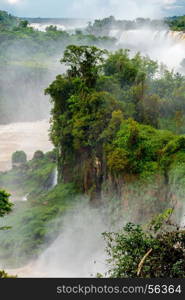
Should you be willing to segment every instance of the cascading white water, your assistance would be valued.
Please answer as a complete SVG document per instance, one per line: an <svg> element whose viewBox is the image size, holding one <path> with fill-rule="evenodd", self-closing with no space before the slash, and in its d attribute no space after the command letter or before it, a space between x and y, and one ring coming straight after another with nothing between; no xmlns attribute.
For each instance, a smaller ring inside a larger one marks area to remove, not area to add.
<svg viewBox="0 0 185 300"><path fill-rule="evenodd" d="M184 203L183 208L181 219L180 226L181 228L185 228L185 205Z"/></svg>
<svg viewBox="0 0 185 300"><path fill-rule="evenodd" d="M22 197L21 201L23 202L27 202L28 200L29 193L26 194L26 195Z"/></svg>
<svg viewBox="0 0 185 300"><path fill-rule="evenodd" d="M58 183L58 171L57 166L54 170L52 178L52 188L54 188Z"/></svg>
<svg viewBox="0 0 185 300"><path fill-rule="evenodd" d="M166 29L156 30L149 28L142 28L138 29L121 31L123 30L112 30L109 34L117 39L117 48L123 48L130 49L134 53L139 51L144 55L148 55L152 59L156 60L159 62L164 64L171 69L173 69L176 71L181 71L180 66L182 62L185 57L185 34L181 32L174 32Z"/></svg>

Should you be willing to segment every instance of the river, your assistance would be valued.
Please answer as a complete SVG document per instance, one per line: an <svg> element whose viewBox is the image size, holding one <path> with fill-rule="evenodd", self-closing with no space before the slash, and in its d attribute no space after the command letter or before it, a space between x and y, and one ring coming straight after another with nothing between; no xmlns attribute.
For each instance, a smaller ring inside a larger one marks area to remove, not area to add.
<svg viewBox="0 0 185 300"><path fill-rule="evenodd" d="M5 171L11 169L11 157L13 152L21 150L25 151L29 160L32 158L35 151L40 150L46 152L52 149L52 145L49 139L48 133L49 127L49 120L41 120L43 121L29 122L25 122L15 123L4 125L0 125L0 171Z"/></svg>

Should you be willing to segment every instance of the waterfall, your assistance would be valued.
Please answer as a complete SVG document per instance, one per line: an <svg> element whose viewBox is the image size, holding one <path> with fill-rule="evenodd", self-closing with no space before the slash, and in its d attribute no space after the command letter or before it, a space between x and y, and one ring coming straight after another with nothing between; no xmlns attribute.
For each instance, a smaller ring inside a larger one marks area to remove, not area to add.
<svg viewBox="0 0 185 300"><path fill-rule="evenodd" d="M117 38L117 48L130 49L132 55L139 51L143 55L149 55L150 58L164 64L169 68L179 72L181 72L181 64L185 56L185 34L182 32L176 32L169 30L163 29L159 30L155 30L150 28L138 28L140 29L124 30L110 30L110 36Z"/></svg>
<svg viewBox="0 0 185 300"><path fill-rule="evenodd" d="M53 172L52 179L52 184L51 188L53 188L57 185L58 181L58 170L56 166Z"/></svg>
<svg viewBox="0 0 185 300"><path fill-rule="evenodd" d="M180 227L183 228L185 227L185 205L184 203L183 210L181 218Z"/></svg>
<svg viewBox="0 0 185 300"><path fill-rule="evenodd" d="M29 193L26 194L26 195L22 197L21 201L25 202L29 200L28 199Z"/></svg>

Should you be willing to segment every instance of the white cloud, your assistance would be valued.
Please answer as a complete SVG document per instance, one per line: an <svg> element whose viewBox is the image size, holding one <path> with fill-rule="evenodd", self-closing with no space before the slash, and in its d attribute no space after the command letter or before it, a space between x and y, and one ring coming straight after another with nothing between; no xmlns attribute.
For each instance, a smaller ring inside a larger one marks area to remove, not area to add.
<svg viewBox="0 0 185 300"><path fill-rule="evenodd" d="M11 9L15 14L23 16L34 16L47 17L45 16L56 17L91 18L100 18L109 16L113 14L116 18L123 19L133 19L137 17L143 17L158 18L162 17L167 14L166 11L170 9L175 13L176 5L181 4L181 0L0 0L0 3L3 3L2 8Z"/></svg>
<svg viewBox="0 0 185 300"><path fill-rule="evenodd" d="M14 4L18 2L18 0L9 0L7 1L11 4Z"/></svg>
<svg viewBox="0 0 185 300"><path fill-rule="evenodd" d="M20 0L5 0L5 2L6 2L13 5L16 4L20 3L22 1Z"/></svg>
<svg viewBox="0 0 185 300"><path fill-rule="evenodd" d="M113 15L121 19L132 19L138 17L138 16L143 17L149 17L153 18L158 17L158 18L162 16L164 11L167 7L171 6L177 2L177 0L120 0L71 0L71 5L68 5L67 10L68 15L73 15L73 17L77 15L80 17L103 17Z"/></svg>
<svg viewBox="0 0 185 300"><path fill-rule="evenodd" d="M163 0L164 4L173 4L177 2L176 0Z"/></svg>

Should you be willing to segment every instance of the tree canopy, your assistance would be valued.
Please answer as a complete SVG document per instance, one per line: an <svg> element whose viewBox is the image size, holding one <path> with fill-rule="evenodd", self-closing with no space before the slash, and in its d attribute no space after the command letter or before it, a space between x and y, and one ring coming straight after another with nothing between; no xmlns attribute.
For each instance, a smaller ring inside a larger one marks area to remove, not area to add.
<svg viewBox="0 0 185 300"><path fill-rule="evenodd" d="M79 46L71 45L69 46L68 46L64 53L64 55L61 61L61 63L65 63L69 68L67 72L69 77L75 78L77 77L82 79L87 87L93 87L95 86L99 71L101 69L103 61L104 61L103 55L105 55L107 51L101 50L99 49L94 46Z"/></svg>

